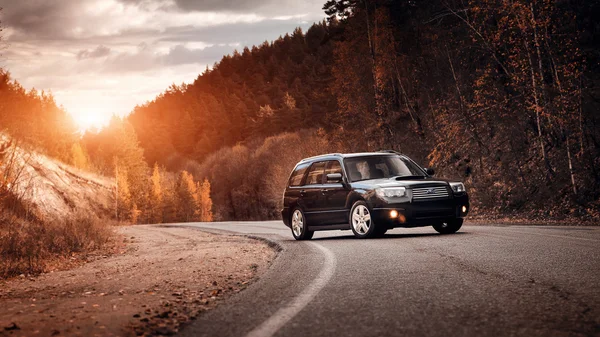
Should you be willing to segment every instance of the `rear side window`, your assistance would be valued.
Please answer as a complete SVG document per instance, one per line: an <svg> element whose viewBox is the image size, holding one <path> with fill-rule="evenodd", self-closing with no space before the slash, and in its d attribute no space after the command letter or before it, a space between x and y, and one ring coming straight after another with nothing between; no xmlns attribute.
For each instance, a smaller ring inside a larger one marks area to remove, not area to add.
<svg viewBox="0 0 600 337"><path fill-rule="evenodd" d="M343 174L342 169L340 163L336 160L332 161L329 161L327 165L327 167L325 171L325 175L329 174L333 174L338 173Z"/></svg>
<svg viewBox="0 0 600 337"><path fill-rule="evenodd" d="M291 176L289 182L289 186L300 186L302 182L302 179L309 165L308 163L304 163L306 164L301 164L296 167Z"/></svg>
<svg viewBox="0 0 600 337"><path fill-rule="evenodd" d="M309 185L322 184L323 174L324 176L324 170L326 162L317 162L312 165L308 173L305 185Z"/></svg>

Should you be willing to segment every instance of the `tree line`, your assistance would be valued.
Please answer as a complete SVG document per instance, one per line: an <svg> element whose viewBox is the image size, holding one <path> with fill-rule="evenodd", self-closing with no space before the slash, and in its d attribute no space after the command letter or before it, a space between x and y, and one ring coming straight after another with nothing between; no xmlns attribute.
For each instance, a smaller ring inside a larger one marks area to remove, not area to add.
<svg viewBox="0 0 600 337"><path fill-rule="evenodd" d="M206 180L196 181L192 175L184 170L172 172L168 172L157 164L151 169L145 158L134 129L129 122L118 117L113 117L109 125L98 132L87 132L82 136L77 129L70 115L61 107L57 105L52 95L32 89L27 91L4 70L0 69L0 139L3 145L31 150L45 154L85 171L90 171L114 178L115 184L115 211L113 216L116 220L137 223L151 223L190 221L212 221L212 202L210 196L210 182ZM11 192L18 180L17 173L24 169L13 164L21 161L5 154L4 160L0 160L0 210L5 214L14 210L18 196Z"/></svg>
<svg viewBox="0 0 600 337"><path fill-rule="evenodd" d="M336 111L336 101L329 91L329 84L332 80L331 69L333 58L334 41L339 29L334 25L323 22L314 25L304 33L300 28L270 43L266 42L223 57L221 61L200 75L191 84L173 85L151 102L136 107L128 119L135 129L148 162L158 162L174 171L185 165L188 160L201 161L208 155L226 146L231 146L250 139L261 139L284 132L292 132L302 129L322 126L328 113Z"/></svg>
<svg viewBox="0 0 600 337"><path fill-rule="evenodd" d="M144 156L144 152L140 145L134 128L127 120L114 116L108 126L97 132L89 131L84 134L81 140L86 153L90 159L88 168L101 174L115 178L115 218L134 223L150 223L208 221L213 221L210 183L207 179L196 180L193 175L185 170L173 171L168 171L156 162L151 168Z"/></svg>

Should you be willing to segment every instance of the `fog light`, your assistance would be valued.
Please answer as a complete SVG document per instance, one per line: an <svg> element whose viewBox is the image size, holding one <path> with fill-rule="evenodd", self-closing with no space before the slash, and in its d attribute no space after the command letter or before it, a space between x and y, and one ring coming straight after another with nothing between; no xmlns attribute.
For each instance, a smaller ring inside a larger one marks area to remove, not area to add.
<svg viewBox="0 0 600 337"><path fill-rule="evenodd" d="M390 213L390 217L393 218L399 217L398 216L398 211L394 210L391 210Z"/></svg>
<svg viewBox="0 0 600 337"><path fill-rule="evenodd" d="M466 206L462 206L462 212L465 213L467 212L467 207Z"/></svg>

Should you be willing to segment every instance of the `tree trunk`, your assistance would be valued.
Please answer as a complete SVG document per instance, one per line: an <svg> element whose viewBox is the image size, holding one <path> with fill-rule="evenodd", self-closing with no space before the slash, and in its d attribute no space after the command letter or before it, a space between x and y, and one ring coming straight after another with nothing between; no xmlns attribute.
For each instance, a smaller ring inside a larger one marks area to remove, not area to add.
<svg viewBox="0 0 600 337"><path fill-rule="evenodd" d="M538 136L538 140L540 145L540 152L543 160L546 165L549 172L550 172L550 167L548 162L547 157L543 136L540 113L541 111L541 106L539 102L538 93L537 82L532 59L530 51L526 41L524 41L525 48L527 52L529 66L530 70L530 74L534 101L534 107L536 119L536 123Z"/></svg>
<svg viewBox="0 0 600 337"><path fill-rule="evenodd" d="M570 147L569 135L566 135L566 146L567 150L568 164L570 175L572 186L573 191L574 195L577 195L577 188L575 180L574 172L572 162Z"/></svg>
<svg viewBox="0 0 600 337"><path fill-rule="evenodd" d="M375 51L374 40L373 35L371 31L371 27L369 9L367 0L363 0L365 8L366 17L367 33L371 63L371 71L373 80L373 84L375 104L376 114L381 117L379 98L379 87L377 82L376 67L377 67Z"/></svg>
<svg viewBox="0 0 600 337"><path fill-rule="evenodd" d="M579 98L578 110L579 116L579 124L580 152L579 156L583 156L585 152L584 141L584 130L583 126L582 107L582 85L581 76L580 74L579 81L579 88L578 92Z"/></svg>

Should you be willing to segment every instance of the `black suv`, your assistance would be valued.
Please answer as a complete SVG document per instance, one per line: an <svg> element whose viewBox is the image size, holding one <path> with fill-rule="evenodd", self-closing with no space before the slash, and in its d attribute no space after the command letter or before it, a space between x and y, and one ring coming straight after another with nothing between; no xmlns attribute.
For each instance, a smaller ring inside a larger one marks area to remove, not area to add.
<svg viewBox="0 0 600 337"><path fill-rule="evenodd" d="M391 151L383 151L373 153L329 154L304 159L297 164L290 177L284 194L282 216L284 224L290 228L295 239L300 240L311 239L315 230L352 230L356 237L363 238L383 235L388 229L398 227L419 227L432 225L437 232L444 234L454 233L460 229L469 210L469 200L463 183L433 178L433 169L423 169L407 156Z"/></svg>

